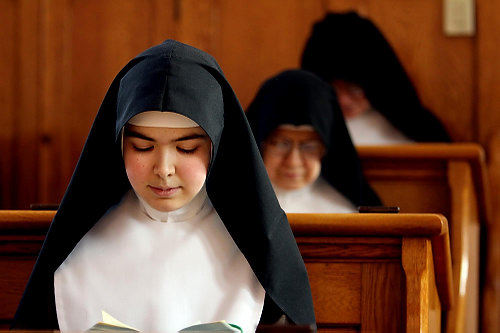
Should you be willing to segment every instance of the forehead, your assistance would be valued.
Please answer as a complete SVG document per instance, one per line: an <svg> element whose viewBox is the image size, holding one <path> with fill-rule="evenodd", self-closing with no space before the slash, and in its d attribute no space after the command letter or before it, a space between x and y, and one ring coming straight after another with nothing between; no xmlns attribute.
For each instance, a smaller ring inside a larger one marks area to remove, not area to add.
<svg viewBox="0 0 500 333"><path fill-rule="evenodd" d="M204 130L200 127L179 128L159 127L154 127L140 126L128 124L126 126L125 137L127 137L126 133L129 132L137 133L154 140L160 142L165 142L170 141L189 136L196 135L203 135L207 140L208 138Z"/></svg>
<svg viewBox="0 0 500 333"><path fill-rule="evenodd" d="M316 131L312 130L299 130L284 128L277 128L271 133L270 138L277 138L290 140L294 141L298 141L321 140L320 136Z"/></svg>

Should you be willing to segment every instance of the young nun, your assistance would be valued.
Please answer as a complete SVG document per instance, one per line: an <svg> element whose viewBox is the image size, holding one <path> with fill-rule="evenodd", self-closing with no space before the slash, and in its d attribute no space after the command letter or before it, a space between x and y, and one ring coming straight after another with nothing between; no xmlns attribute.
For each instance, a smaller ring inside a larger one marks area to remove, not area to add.
<svg viewBox="0 0 500 333"><path fill-rule="evenodd" d="M13 328L58 329L62 331L84 331L101 321L102 310L128 325L147 332L175 332L192 324L223 320L241 326L244 332L253 332L259 323L273 323L284 316L290 323L314 325L315 321L307 273L285 215L277 202L249 126L235 95L215 60L206 53L175 41L169 40L142 53L130 61L112 82L95 120L66 194L52 223L16 314Z"/></svg>
<svg viewBox="0 0 500 333"><path fill-rule="evenodd" d="M381 205L379 198L367 183L362 173L359 159L350 138L332 87L310 72L299 70L288 70L270 79L263 84L247 111L247 116L262 154L265 165L281 206L286 212L299 213L349 213L356 212L358 206L372 206Z"/></svg>
<svg viewBox="0 0 500 333"><path fill-rule="evenodd" d="M372 22L354 12L346 13L328 13L323 20L316 23L304 49L302 57L302 68L313 72L334 86L353 141L357 145L401 144L415 142L449 142L450 138L440 121L427 109L423 106L412 83L392 48L382 34Z"/></svg>

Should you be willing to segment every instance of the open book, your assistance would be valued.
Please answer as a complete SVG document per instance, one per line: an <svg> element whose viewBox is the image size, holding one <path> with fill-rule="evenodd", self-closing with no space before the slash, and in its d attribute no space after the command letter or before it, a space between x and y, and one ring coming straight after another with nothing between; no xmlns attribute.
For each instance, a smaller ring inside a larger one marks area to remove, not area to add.
<svg viewBox="0 0 500 333"><path fill-rule="evenodd" d="M119 321L104 311L102 311L102 321L97 323L85 332L139 332L139 330L125 324ZM178 332L187 332L191 333L202 332L232 332L243 333L242 329L236 325L228 323L224 321L217 322L198 324L184 328Z"/></svg>

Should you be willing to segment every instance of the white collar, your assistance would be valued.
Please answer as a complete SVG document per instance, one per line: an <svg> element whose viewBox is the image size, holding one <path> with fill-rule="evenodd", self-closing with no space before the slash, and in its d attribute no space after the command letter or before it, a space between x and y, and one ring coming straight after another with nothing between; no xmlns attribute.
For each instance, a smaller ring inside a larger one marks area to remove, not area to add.
<svg viewBox="0 0 500 333"><path fill-rule="evenodd" d="M274 184L272 184L274 190L276 195L279 197L284 198L295 198L299 197L299 198L307 193L311 192L317 183L319 178L315 180L315 181L305 186L298 189L294 189L290 190L281 188Z"/></svg>
<svg viewBox="0 0 500 333"><path fill-rule="evenodd" d="M190 202L178 209L173 211L167 212L163 212L156 209L152 207L139 195L134 191L139 200L140 204L141 210L146 216L155 221L164 222L184 222L190 220L194 217L201 213L206 208L210 208L208 204L208 196L206 191L206 187L204 184L199 192Z"/></svg>

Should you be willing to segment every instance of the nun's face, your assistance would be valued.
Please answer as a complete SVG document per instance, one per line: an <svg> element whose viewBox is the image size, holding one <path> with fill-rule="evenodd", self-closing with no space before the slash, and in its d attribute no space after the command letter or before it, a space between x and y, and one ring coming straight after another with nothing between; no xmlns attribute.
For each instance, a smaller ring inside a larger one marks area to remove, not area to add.
<svg viewBox="0 0 500 333"><path fill-rule="evenodd" d="M270 179L273 184L283 189L292 190L301 188L312 183L319 177L321 169L321 160L325 151L325 147L319 135L313 130L300 130L276 128L266 140L263 145L263 159Z"/></svg>
<svg viewBox="0 0 500 333"><path fill-rule="evenodd" d="M168 212L178 209L190 202L202 187L205 181L210 160L211 148L211 141L207 135L201 127L182 128L149 127L126 125L123 144L123 157L128 178L135 191L151 206L159 211Z"/></svg>
<svg viewBox="0 0 500 333"><path fill-rule="evenodd" d="M341 80L334 80L332 84L336 92L339 104L343 114L346 119L353 118L363 113L371 108L371 104L366 97L363 89L359 86L353 83L348 82Z"/></svg>

